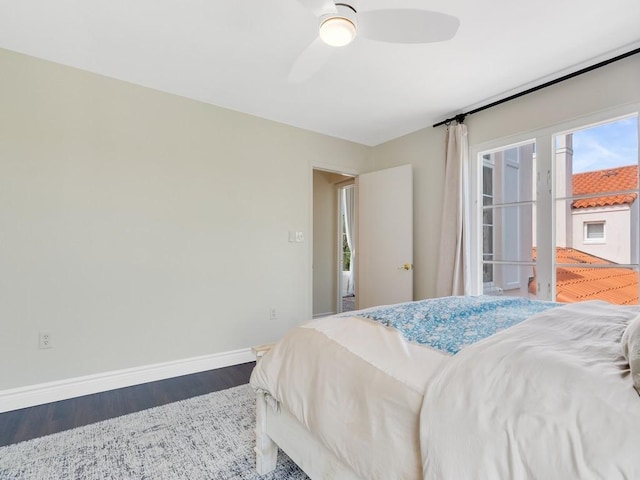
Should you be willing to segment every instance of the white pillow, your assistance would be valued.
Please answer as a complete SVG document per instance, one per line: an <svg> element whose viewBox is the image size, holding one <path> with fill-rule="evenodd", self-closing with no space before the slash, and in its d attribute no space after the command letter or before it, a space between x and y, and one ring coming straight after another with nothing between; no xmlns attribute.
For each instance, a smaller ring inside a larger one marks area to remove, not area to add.
<svg viewBox="0 0 640 480"><path fill-rule="evenodd" d="M629 362L634 387L640 395L640 315L639 315L630 322L625 330L621 341L624 358Z"/></svg>

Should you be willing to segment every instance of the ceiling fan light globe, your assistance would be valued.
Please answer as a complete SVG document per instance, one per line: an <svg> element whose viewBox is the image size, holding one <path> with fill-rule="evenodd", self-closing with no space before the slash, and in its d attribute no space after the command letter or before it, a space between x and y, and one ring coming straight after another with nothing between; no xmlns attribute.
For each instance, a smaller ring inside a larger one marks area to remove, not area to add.
<svg viewBox="0 0 640 480"><path fill-rule="evenodd" d="M319 35L322 41L328 45L336 47L339 47L347 45L352 42L356 35L356 25L348 19L343 17L332 17L323 21L320 26Z"/></svg>

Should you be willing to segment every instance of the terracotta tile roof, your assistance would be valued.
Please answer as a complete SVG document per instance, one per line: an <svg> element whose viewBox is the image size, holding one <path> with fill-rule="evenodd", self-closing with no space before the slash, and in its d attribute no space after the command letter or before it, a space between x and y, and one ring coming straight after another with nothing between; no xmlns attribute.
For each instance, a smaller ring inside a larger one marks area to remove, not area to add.
<svg viewBox="0 0 640 480"><path fill-rule="evenodd" d="M585 195L618 191L631 190L638 187L638 165L634 165L617 168L573 174L573 195ZM579 208L598 207L615 205L630 204L636 200L637 196L636 193L624 195L614 195L575 200L572 204L572 208Z"/></svg>
<svg viewBox="0 0 640 480"><path fill-rule="evenodd" d="M638 304L639 299L638 290L638 272L632 269L624 268L590 268L586 267L558 267L556 274L556 301L571 303L589 300L603 300L615 304ZM605 260L571 248L556 247L556 263L605 264L612 264ZM535 276L529 284L529 292L536 294ZM533 252L533 259L535 260L537 252L534 247Z"/></svg>

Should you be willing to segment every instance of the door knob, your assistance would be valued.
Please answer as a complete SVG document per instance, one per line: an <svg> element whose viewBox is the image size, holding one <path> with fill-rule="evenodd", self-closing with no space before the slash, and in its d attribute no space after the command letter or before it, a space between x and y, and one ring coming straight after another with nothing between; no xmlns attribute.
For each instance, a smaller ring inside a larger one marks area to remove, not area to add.
<svg viewBox="0 0 640 480"><path fill-rule="evenodd" d="M413 269L413 265L410 263L406 263L401 266L397 268L403 270L404 270L408 271Z"/></svg>

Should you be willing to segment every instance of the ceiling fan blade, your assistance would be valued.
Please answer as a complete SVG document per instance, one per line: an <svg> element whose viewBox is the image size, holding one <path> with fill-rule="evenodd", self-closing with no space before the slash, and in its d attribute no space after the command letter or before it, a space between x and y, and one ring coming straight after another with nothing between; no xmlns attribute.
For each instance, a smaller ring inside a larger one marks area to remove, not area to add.
<svg viewBox="0 0 640 480"><path fill-rule="evenodd" d="M441 13L426 10L410 9L385 9L358 12L358 34L370 39L384 42L412 44L437 42L449 40L456 34L460 23L457 17Z"/></svg>
<svg viewBox="0 0 640 480"><path fill-rule="evenodd" d="M319 17L327 14L336 13L337 11L335 4L332 0L298 0L305 8L309 10L315 15Z"/></svg>
<svg viewBox="0 0 640 480"><path fill-rule="evenodd" d="M289 74L288 79L289 83L300 83L309 79L325 65L332 53L332 47L327 46L318 36L298 57L294 63Z"/></svg>

